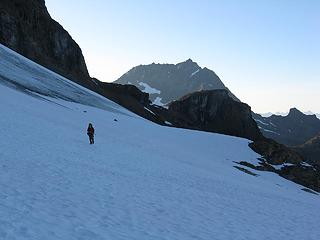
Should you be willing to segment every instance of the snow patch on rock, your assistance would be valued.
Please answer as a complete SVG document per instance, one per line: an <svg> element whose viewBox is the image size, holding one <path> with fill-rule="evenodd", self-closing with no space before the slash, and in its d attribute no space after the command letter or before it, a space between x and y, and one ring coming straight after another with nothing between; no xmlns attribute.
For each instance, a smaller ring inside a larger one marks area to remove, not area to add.
<svg viewBox="0 0 320 240"><path fill-rule="evenodd" d="M160 97L156 97L154 101L153 100L152 104L160 106L164 106L166 104L162 102L162 98Z"/></svg>
<svg viewBox="0 0 320 240"><path fill-rule="evenodd" d="M192 73L191 73L190 77L192 77L198 73L201 69L200 67L199 69L198 69Z"/></svg>
<svg viewBox="0 0 320 240"><path fill-rule="evenodd" d="M261 126L257 126L260 127L258 128L266 132L268 132L278 135L282 135L274 131L263 128Z"/></svg>
<svg viewBox="0 0 320 240"><path fill-rule="evenodd" d="M141 86L145 88L142 90L142 91L146 93L153 94L161 94L161 91L150 86L146 83L143 82L139 82L140 87Z"/></svg>

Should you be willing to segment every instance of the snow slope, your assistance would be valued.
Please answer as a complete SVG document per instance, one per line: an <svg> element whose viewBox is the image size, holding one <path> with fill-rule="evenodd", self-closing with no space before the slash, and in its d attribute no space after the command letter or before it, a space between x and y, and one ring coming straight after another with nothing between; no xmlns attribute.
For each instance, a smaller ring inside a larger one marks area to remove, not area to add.
<svg viewBox="0 0 320 240"><path fill-rule="evenodd" d="M114 111L119 112L119 106L110 101L107 101L102 97L90 91L55 73L29 60L0 44L0 77L1 83L26 93L40 97L38 94L54 98L58 98L87 105L96 107L110 111Z"/></svg>
<svg viewBox="0 0 320 240"><path fill-rule="evenodd" d="M252 176L235 169L233 161L255 161L258 156L247 147L248 141L244 139L215 134L159 126L128 113L119 106L97 95L74 84L69 88L57 89L58 95L42 97L17 90L16 85L8 87L8 82L0 78L1 139L0 146L0 239L47 239L77 240L128 239L177 239L181 240L196 239L318 239L320 232L319 196L302 191L302 187L270 173L255 172L259 176ZM95 108L91 102L67 101L63 96L73 97L73 92L83 91L87 99L95 99L99 103ZM92 122L96 129L96 145L89 145L85 132L88 122ZM7 69L0 65L1 76L10 74L10 60L7 64ZM26 80L30 81L38 76L31 70ZM21 62L17 65L17 79L23 78L18 73ZM34 81L30 86L43 90ZM56 84L61 84L65 79L59 78ZM39 77L40 82L46 83L44 78ZM22 79L20 84L26 84Z"/></svg>

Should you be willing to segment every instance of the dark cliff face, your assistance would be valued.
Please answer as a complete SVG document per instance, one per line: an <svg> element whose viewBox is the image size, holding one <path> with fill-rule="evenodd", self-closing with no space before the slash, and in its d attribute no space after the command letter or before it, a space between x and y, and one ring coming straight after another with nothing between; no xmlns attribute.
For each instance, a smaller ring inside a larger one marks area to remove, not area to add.
<svg viewBox="0 0 320 240"><path fill-rule="evenodd" d="M234 100L229 96L227 90L210 90L208 91L201 91L188 95L177 101L172 102L169 106L169 111L180 115L190 123L189 127L200 130L225 134L235 136L246 138L252 140L260 139L262 136L257 126L251 115L251 110L248 105Z"/></svg>
<svg viewBox="0 0 320 240"><path fill-rule="evenodd" d="M46 8L44 0L0 0L0 43L6 46L32 60L70 79L86 87L94 89L95 87L89 76L84 58L81 50L77 44L62 26L51 18Z"/></svg>

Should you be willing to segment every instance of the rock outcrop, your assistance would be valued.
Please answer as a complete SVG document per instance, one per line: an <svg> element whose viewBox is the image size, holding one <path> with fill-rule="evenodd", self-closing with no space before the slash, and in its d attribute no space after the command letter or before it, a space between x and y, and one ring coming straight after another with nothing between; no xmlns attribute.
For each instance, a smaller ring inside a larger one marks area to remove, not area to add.
<svg viewBox="0 0 320 240"><path fill-rule="evenodd" d="M44 0L0 0L0 43L47 68L64 76L90 89L95 89L95 85L90 78L82 52L79 46L62 26L51 18L46 8Z"/></svg>
<svg viewBox="0 0 320 240"><path fill-rule="evenodd" d="M185 96L179 100L172 102L169 106L169 110L171 113L178 114L188 121L189 126L184 126L186 127L199 130L220 133L235 136L246 138L252 140L256 140L262 137L256 123L251 116L251 108L246 104L236 101L230 97L227 90L210 90L208 91L200 91Z"/></svg>
<svg viewBox="0 0 320 240"><path fill-rule="evenodd" d="M123 85L110 83L100 82L99 85L102 90L108 91L116 96L119 95L124 95L129 96L137 101L144 106L150 104L149 95L148 93L141 92L139 89L132 85Z"/></svg>
<svg viewBox="0 0 320 240"><path fill-rule="evenodd" d="M101 82L97 79L93 79L97 85L99 89L99 93L104 96L113 101L142 117L156 123L161 125L165 125L165 119L161 115L154 112L153 111L154 106L150 105L149 94L147 93L141 92L139 89L132 85L125 85L110 83Z"/></svg>
<svg viewBox="0 0 320 240"><path fill-rule="evenodd" d="M274 172L287 179L294 182L302 185L306 187L314 190L320 193L320 169L315 168L314 165L307 164L302 155L292 149L288 147L278 143L271 139L263 138L249 144L250 147L256 152L262 156L259 165L254 165L244 161L238 164L249 167L257 170L264 171L269 171Z"/></svg>
<svg viewBox="0 0 320 240"><path fill-rule="evenodd" d="M274 140L265 138L262 138L258 140L249 144L250 147L256 152L265 157L265 158L269 164L275 165L279 165L287 163L292 164L298 164L301 162L303 162L303 158L296 152L289 148L284 145L280 144L275 141Z"/></svg>
<svg viewBox="0 0 320 240"><path fill-rule="evenodd" d="M297 152L298 152L304 157L305 161L314 166L320 171L320 132L319 134L311 139L305 143L299 146L294 148Z"/></svg>
<svg viewBox="0 0 320 240"><path fill-rule="evenodd" d="M314 167L301 164L300 165L286 166L282 168L279 171L279 175L289 180L314 190L318 192L320 192L320 176L319 171L317 171Z"/></svg>

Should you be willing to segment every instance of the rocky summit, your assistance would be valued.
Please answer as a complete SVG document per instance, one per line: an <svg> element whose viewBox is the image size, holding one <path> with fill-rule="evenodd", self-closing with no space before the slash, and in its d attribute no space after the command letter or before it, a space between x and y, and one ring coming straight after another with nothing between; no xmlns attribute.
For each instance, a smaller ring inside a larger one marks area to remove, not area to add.
<svg viewBox="0 0 320 240"><path fill-rule="evenodd" d="M159 64L141 65L133 68L114 82L121 84L133 84L141 90L150 94L150 98L153 103L159 105L164 105L179 99L185 95L198 91L206 90L227 89L215 72L207 68L202 68L195 62L190 59L177 64ZM237 100L237 98L228 90L230 96Z"/></svg>

